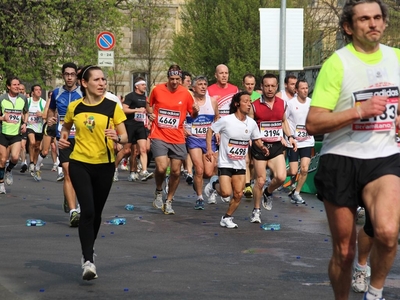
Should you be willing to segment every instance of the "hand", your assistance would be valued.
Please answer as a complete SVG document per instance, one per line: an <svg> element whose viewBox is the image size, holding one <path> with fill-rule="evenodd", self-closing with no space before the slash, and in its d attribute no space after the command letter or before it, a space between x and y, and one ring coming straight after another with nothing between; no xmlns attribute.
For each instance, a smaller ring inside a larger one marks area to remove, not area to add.
<svg viewBox="0 0 400 300"><path fill-rule="evenodd" d="M386 106L388 98L387 96L374 96L369 99L360 103L360 104L357 110L360 116L360 119L366 119L382 115L386 110Z"/></svg>
<svg viewBox="0 0 400 300"><path fill-rule="evenodd" d="M21 133L25 133L26 131L26 124L25 123L21 125L20 133L21 131Z"/></svg>
<svg viewBox="0 0 400 300"><path fill-rule="evenodd" d="M118 135L115 129L105 129L105 136L108 138L112 139L114 142L118 143Z"/></svg>
<svg viewBox="0 0 400 300"><path fill-rule="evenodd" d="M155 114L153 113L149 114L148 113L148 118L150 122L153 122L155 119Z"/></svg>
<svg viewBox="0 0 400 300"><path fill-rule="evenodd" d="M287 147L287 143L284 137L281 137L281 142L284 147Z"/></svg>
<svg viewBox="0 0 400 300"><path fill-rule="evenodd" d="M220 145L220 134L219 133L215 133L216 143L218 145Z"/></svg>
<svg viewBox="0 0 400 300"><path fill-rule="evenodd" d="M198 113L200 109L199 105L196 103L194 103L193 106L193 112Z"/></svg>
<svg viewBox="0 0 400 300"><path fill-rule="evenodd" d="M291 144L293 148L293 152L294 150L296 153L297 149L297 142L293 137L289 137L289 141Z"/></svg>
<svg viewBox="0 0 400 300"><path fill-rule="evenodd" d="M138 112L141 113L146 113L146 111L147 111L145 107L144 107L137 108Z"/></svg>
<svg viewBox="0 0 400 300"><path fill-rule="evenodd" d="M52 126L52 125L56 124L57 120L57 118L55 117L49 117L47 120L47 124L48 126Z"/></svg>
<svg viewBox="0 0 400 300"><path fill-rule="evenodd" d="M213 159L214 154L211 150L207 150L207 153L205 155L206 160L210 162L212 162L212 157Z"/></svg>
<svg viewBox="0 0 400 300"><path fill-rule="evenodd" d="M36 114L36 116L41 117L43 116L41 115L43 115L41 111L37 111Z"/></svg>
<svg viewBox="0 0 400 300"><path fill-rule="evenodd" d="M60 149L64 149L69 147L70 145L70 141L69 143L68 139L64 138L61 137L58 142L58 148Z"/></svg>
<svg viewBox="0 0 400 300"><path fill-rule="evenodd" d="M265 156L268 156L269 154L269 149L265 146L263 145L261 148L261 149Z"/></svg>

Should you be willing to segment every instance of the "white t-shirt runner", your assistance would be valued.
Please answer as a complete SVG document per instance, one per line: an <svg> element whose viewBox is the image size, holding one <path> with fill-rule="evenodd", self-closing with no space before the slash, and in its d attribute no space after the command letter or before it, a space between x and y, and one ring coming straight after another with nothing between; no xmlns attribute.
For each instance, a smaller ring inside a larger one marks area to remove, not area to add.
<svg viewBox="0 0 400 300"><path fill-rule="evenodd" d="M235 114L230 114L220 119L211 125L211 129L216 133L220 133L220 142L218 162L218 168L231 168L239 170L246 170L246 157L249 147L249 141L252 140L259 139L262 137L255 121L247 116L246 117L245 121L241 121L236 118Z"/></svg>

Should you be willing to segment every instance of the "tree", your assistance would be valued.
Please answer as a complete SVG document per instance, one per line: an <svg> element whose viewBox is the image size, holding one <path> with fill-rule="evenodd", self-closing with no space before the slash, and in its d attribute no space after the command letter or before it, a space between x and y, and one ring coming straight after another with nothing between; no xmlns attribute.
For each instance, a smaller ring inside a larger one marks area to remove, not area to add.
<svg viewBox="0 0 400 300"><path fill-rule="evenodd" d="M133 34L132 47L131 52L133 60L131 68L147 75L148 89L157 82L157 78L160 76L161 72L165 72L166 64L164 60L165 52L169 48L175 27L172 22L175 16L171 14L174 11L171 6L171 0L142 0L131 3L129 9L129 13L132 20L131 27Z"/></svg>
<svg viewBox="0 0 400 300"><path fill-rule="evenodd" d="M73 61L81 65L91 63L97 64L97 50L95 40L98 33L103 30L111 30L118 33L125 19L118 7L125 4L125 1L105 0L72 1L64 0L3 0L0 4L0 34L1 38L0 49L0 74L4 77L11 75L17 75L24 81L44 84L50 79L60 73L60 66L67 61Z"/></svg>

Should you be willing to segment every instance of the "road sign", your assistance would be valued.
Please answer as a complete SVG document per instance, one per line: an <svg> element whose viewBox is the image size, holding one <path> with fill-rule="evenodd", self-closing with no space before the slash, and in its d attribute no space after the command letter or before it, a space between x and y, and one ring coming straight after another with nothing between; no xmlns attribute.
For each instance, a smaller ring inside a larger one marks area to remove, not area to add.
<svg viewBox="0 0 400 300"><path fill-rule="evenodd" d="M98 51L98 66L103 67L114 67L114 51Z"/></svg>
<svg viewBox="0 0 400 300"><path fill-rule="evenodd" d="M113 33L106 31L99 33L96 39L96 43L99 49L104 51L108 51L112 49L115 45L115 37Z"/></svg>

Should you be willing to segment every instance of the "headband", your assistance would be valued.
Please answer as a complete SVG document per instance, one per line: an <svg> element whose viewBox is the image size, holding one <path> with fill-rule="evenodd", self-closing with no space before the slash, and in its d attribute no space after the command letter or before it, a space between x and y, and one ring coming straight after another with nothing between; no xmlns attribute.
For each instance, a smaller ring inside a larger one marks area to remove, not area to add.
<svg viewBox="0 0 400 300"><path fill-rule="evenodd" d="M147 85L147 83L143 80L141 80L137 82L136 81L135 86L141 85L139 84L143 84Z"/></svg>
<svg viewBox="0 0 400 300"><path fill-rule="evenodd" d="M182 71L180 70L172 70L168 71L168 77L175 76L183 77L182 76Z"/></svg>
<svg viewBox="0 0 400 300"><path fill-rule="evenodd" d="M82 80L84 76L84 75L88 69L89 70L91 68L98 67L96 66L92 65L88 67L83 71L81 78Z"/></svg>

